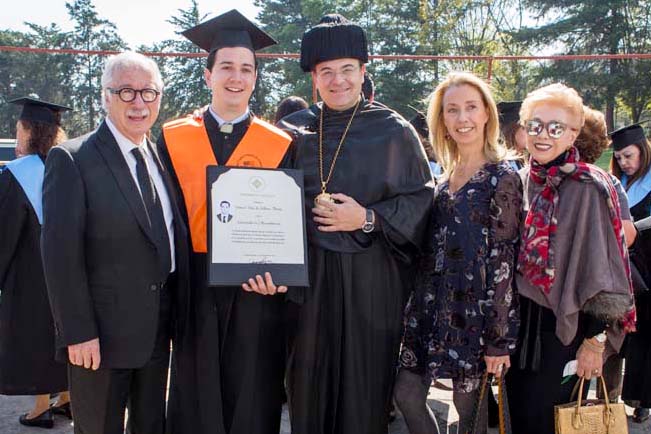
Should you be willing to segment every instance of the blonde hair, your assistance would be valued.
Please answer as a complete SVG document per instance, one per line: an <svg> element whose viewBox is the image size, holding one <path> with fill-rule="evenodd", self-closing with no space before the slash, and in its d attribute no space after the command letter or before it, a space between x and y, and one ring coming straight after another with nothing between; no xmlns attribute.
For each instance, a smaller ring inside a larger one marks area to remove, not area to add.
<svg viewBox="0 0 651 434"><path fill-rule="evenodd" d="M560 83L555 83L537 89L529 93L523 102L520 111L520 121L522 125L531 118L532 113L538 106L546 104L558 106L565 110L578 120L579 124L571 127L577 128L579 131L584 125L584 116L583 101L575 89L566 86Z"/></svg>
<svg viewBox="0 0 651 434"><path fill-rule="evenodd" d="M447 174L451 173L458 163L459 155L456 144L447 132L443 118L443 99L448 89L459 86L468 85L476 89L480 94L485 107L488 113L488 119L484 131L484 153L488 161L495 163L506 158L508 153L504 145L500 142L499 117L497 107L488 84L470 72L452 72L439 84L431 95L427 113L427 122L429 129L429 137L434 149L438 162Z"/></svg>

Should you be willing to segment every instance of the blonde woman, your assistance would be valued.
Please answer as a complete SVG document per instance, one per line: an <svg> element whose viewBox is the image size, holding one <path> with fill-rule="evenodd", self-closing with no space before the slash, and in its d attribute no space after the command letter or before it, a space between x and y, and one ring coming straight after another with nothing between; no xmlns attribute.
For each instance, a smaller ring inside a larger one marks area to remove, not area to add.
<svg viewBox="0 0 651 434"><path fill-rule="evenodd" d="M454 389L453 399L460 418L459 433L469 431L481 377L485 371L499 375L510 366L509 354L514 350L518 328L518 314L512 285L513 265L518 232L522 193L520 178L506 160L507 152L499 143L499 126L497 109L488 85L471 73L451 73L436 89L431 97L427 116L431 140L444 171L444 176L434 195L427 247L419 265L414 292L406 311L405 323L406 327L395 394L411 434L429 434L438 431L433 415L426 402L427 392L432 380L451 377ZM486 410L484 401L481 413L482 426L479 432L486 431Z"/></svg>

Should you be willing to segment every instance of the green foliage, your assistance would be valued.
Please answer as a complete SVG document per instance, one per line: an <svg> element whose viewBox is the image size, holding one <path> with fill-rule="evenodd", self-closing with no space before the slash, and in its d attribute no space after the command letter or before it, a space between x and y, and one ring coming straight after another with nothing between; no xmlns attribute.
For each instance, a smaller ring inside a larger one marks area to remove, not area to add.
<svg viewBox="0 0 651 434"><path fill-rule="evenodd" d="M558 54L651 53L651 0L570 1L566 0L345 0L254 0L259 10L257 22L280 43L264 52L299 53L301 36L326 13L338 12L366 28L371 55L476 55L480 56ZM542 83L562 81L577 89L589 105L604 110L610 126L647 117L651 100L651 60L614 60L610 61L578 61L492 62L490 72L496 100L521 99ZM15 133L16 108L3 104L9 99L31 93L75 108L75 113L65 115L65 126L70 136L82 134L96 127L101 117L101 72L105 57L98 55L41 54L0 52L0 137L12 137ZM483 77L489 75L489 62L473 60L435 61L402 61L372 60L367 66L376 84L376 99L411 118L412 108L425 109L424 100L447 73L453 70L470 70ZM91 50L125 50L127 46L117 33L115 25L99 16L91 0L69 0L66 5L75 30L65 33L55 23L45 27L30 23L26 32L0 30L0 45ZM154 129L155 136L163 121L189 113L210 102L210 92L204 83L205 53L179 35L175 38L140 47L139 52L192 53L197 57L156 56L166 85L159 120ZM312 77L301 70L297 59L268 59L259 57L258 80L251 104L256 114L272 120L278 102L286 96L296 95L312 101ZM168 20L179 33L206 18L199 10L197 0L190 0Z"/></svg>
<svg viewBox="0 0 651 434"><path fill-rule="evenodd" d="M140 47L141 51L169 53L195 53L200 55L196 57L156 57L165 85L160 114L153 132L155 138L160 131L160 125L164 122L192 112L197 109L210 103L210 92L205 83L203 75L206 63L205 52L183 37L179 39L165 40L150 47ZM196 0L190 0L190 6L186 9L179 9L176 14L167 21L174 26L178 34L198 24L205 19L206 15L201 14Z"/></svg>
<svg viewBox="0 0 651 434"><path fill-rule="evenodd" d="M541 25L522 28L513 33L515 39L538 48L553 47L560 54L619 54L648 52L651 47L651 25L649 19L651 12L651 1L611 0L597 2L589 1L578 2L565 0L527 0L526 5L533 11L537 11L537 18L546 21ZM639 119L651 97L650 76L651 62L647 60L607 60L603 61L566 61L552 62L538 68L537 76L541 82L562 81L577 89L584 98L586 104L599 109L604 109L609 129L614 129L616 101L619 96L629 111L623 117L625 122Z"/></svg>
<svg viewBox="0 0 651 434"><path fill-rule="evenodd" d="M101 74L105 58L101 56L77 55L74 59L74 64L70 81L71 86L74 90L72 104L75 109L72 128L75 132L93 130L97 125L101 115ZM75 24L74 29L69 36L70 46L75 49L88 50L112 50L121 51L127 48L126 43L118 36L116 26L109 21L99 17L91 0L76 0L65 3L70 18Z"/></svg>

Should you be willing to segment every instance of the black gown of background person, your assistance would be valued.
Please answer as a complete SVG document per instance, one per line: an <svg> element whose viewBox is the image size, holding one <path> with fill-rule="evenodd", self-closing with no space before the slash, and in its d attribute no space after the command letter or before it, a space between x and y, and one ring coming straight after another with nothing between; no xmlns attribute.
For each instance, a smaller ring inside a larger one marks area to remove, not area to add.
<svg viewBox="0 0 651 434"><path fill-rule="evenodd" d="M403 308L413 279L408 264L420 246L432 202L431 175L423 149L412 127L393 111L380 104L362 101L344 142L327 189L331 193L343 193L375 211L380 227L370 235L361 231L325 233L318 230L311 209L316 195L320 193L318 127L321 103L286 117L279 125L295 137L296 167L305 171L305 200L308 241L310 288L291 288L288 294L296 325L292 325L293 343L289 358L287 383L293 434L379 434L387 431L388 410L402 331ZM336 112L326 109L323 128L324 172L326 177L335 151L353 111Z"/></svg>
<svg viewBox="0 0 651 434"><path fill-rule="evenodd" d="M651 408L651 290L646 290L635 294L637 317L636 332L627 335L623 351L625 359L625 373L622 392L622 398L626 401L638 401L635 406L641 408ZM647 266L651 268L651 229L639 233L633 246L635 250L639 249L646 260ZM641 201L631 208L631 215L636 222L649 216L651 208L651 193L648 193ZM651 288L651 279L645 275L647 287Z"/></svg>
<svg viewBox="0 0 651 434"><path fill-rule="evenodd" d="M66 365L55 361L55 342L53 321L44 277L40 251L40 240L41 226L34 210L21 186L9 170L5 169L0 176L0 394L11 395L40 395L68 390Z"/></svg>
<svg viewBox="0 0 651 434"><path fill-rule="evenodd" d="M282 407L285 354L284 312L285 300L283 295L266 296L247 292L240 287L207 287L207 254L193 252L190 259L191 271L190 303L185 315L184 336L174 344L173 364L168 409L167 432L178 434L248 434L252 432L279 433ZM242 139L251 122L251 117L234 125L232 134L221 133L214 117L207 111L204 115L204 122L217 163L224 164ZM162 134L160 141L161 157L175 179L177 179ZM279 167L289 167L290 155L289 151ZM178 197L183 197L177 180L176 185ZM182 206L185 211L185 201L179 200ZM187 224L187 212L183 211L184 216Z"/></svg>

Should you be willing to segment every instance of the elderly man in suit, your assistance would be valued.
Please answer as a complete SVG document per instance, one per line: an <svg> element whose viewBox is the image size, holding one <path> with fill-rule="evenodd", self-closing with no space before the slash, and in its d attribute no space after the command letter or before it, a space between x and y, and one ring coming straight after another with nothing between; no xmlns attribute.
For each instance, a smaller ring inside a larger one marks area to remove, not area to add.
<svg viewBox="0 0 651 434"><path fill-rule="evenodd" d="M158 116L163 85L159 70L153 61L137 53L128 52L109 58L102 75L103 101L106 117L97 130L87 135L62 144L51 151L46 162L43 199L44 219L42 234L42 251L46 280L54 317L58 357L67 360L71 394L75 397L73 405L74 428L75 434L123 434L125 407L129 405L129 432L141 434L163 434L165 424L165 396L171 335L175 332L170 321L172 309L181 308L186 287L188 254L185 241L188 235L173 195L168 174L160 163L156 146L145 136Z"/></svg>

